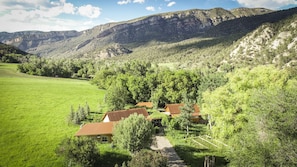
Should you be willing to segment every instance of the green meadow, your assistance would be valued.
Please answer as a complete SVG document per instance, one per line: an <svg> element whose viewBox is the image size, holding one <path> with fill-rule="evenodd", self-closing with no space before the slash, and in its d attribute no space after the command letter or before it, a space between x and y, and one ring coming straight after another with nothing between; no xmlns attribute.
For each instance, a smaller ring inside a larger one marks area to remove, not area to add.
<svg viewBox="0 0 297 167"><path fill-rule="evenodd" d="M103 101L105 92L92 85L88 81L80 80L53 78L31 76L19 73L16 69L17 65L13 64L4 64L0 63L0 121L0 166L63 166L63 160L57 157L55 153L56 148L63 138L73 136L80 126L68 125L67 121L67 117L70 111L72 105L76 110L79 105L84 105L87 101L92 111L98 111L99 104Z"/></svg>

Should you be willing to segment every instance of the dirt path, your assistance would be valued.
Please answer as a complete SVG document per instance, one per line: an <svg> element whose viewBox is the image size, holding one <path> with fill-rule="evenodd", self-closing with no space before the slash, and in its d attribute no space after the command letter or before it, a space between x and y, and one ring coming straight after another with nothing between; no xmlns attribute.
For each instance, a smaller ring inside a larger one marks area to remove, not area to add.
<svg viewBox="0 0 297 167"><path fill-rule="evenodd" d="M164 136L156 136L155 139L155 144L152 146L150 147L154 150L160 150L162 154L167 156L168 158L168 166L171 167L186 167L186 165L184 163L177 154L173 147L170 143L168 139Z"/></svg>

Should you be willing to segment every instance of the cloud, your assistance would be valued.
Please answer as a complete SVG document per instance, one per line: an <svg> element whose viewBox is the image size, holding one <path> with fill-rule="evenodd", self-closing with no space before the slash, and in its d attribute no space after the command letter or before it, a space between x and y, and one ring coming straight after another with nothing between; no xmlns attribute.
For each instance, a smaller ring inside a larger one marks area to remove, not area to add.
<svg viewBox="0 0 297 167"><path fill-rule="evenodd" d="M145 0L133 0L133 3L140 3L141 4L145 2Z"/></svg>
<svg viewBox="0 0 297 167"><path fill-rule="evenodd" d="M237 0L238 3L245 7L250 7L252 8L257 7L261 7L273 9L280 9L282 7L290 5L297 5L297 1L295 0L256 0L258 1L252 0Z"/></svg>
<svg viewBox="0 0 297 167"><path fill-rule="evenodd" d="M84 5L86 6L82 6L78 8L78 12L81 16L85 16L89 18L96 18L100 16L101 12L100 8L96 7L94 7L91 5Z"/></svg>
<svg viewBox="0 0 297 167"><path fill-rule="evenodd" d="M0 0L0 22L4 24L0 27L0 31L5 31L12 32L16 31L33 30L49 31L56 30L68 30L72 29L81 30L84 28L90 28L86 25L96 25L92 21L87 19L93 19L99 17L101 13L101 8L90 5L78 6L74 6L74 4L66 2L66 0L51 0L53 1L45 0L19 0L15 1L7 0ZM82 16L82 20L78 19L77 20L77 16ZM68 20L63 17L68 16Z"/></svg>
<svg viewBox="0 0 297 167"><path fill-rule="evenodd" d="M120 5L124 5L132 2L131 1L131 0L121 0L123 1L119 1L116 3Z"/></svg>
<svg viewBox="0 0 297 167"><path fill-rule="evenodd" d="M131 3L131 2L136 3L140 3L141 4L145 2L145 0L132 0L134 1L130 0L121 0L123 1L118 1L117 4L121 5L125 5Z"/></svg>
<svg viewBox="0 0 297 167"><path fill-rule="evenodd" d="M149 6L145 8L147 9L145 10L151 11L155 11L155 8L153 6Z"/></svg>
<svg viewBox="0 0 297 167"><path fill-rule="evenodd" d="M168 2L167 6L170 7L176 4L177 3L173 1L169 3Z"/></svg>

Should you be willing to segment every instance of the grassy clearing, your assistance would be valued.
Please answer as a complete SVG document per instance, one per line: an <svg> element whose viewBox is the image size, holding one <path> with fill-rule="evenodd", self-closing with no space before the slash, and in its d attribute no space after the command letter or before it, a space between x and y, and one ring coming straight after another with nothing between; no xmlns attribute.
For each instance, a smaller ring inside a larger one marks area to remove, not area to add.
<svg viewBox="0 0 297 167"><path fill-rule="evenodd" d="M95 85L90 85L89 82L77 80L56 78L51 78L31 76L16 72L16 65L12 64L0 64L0 108L1 123L0 132L0 166L63 166L63 161L56 156L54 151L59 142L65 137L73 136L80 126L68 125L66 119L72 104L76 109L79 104L83 105L87 102L92 110L98 110L99 102L103 101L105 91L97 89Z"/></svg>
<svg viewBox="0 0 297 167"><path fill-rule="evenodd" d="M111 147L113 146L110 144L99 144L100 156L100 164L94 166L110 167L114 167L117 163L120 167L124 161L128 161L131 160L131 154L126 150L119 149L115 147Z"/></svg>
<svg viewBox="0 0 297 167"><path fill-rule="evenodd" d="M185 131L177 130L167 130L166 135L170 142L174 147L177 153L184 161L187 165L189 167L203 166L204 162L205 156L215 156L216 158L215 162L215 166L221 167L225 167L226 165L226 161L223 156L222 152L222 148L218 148L214 146L214 145L207 142L206 141L210 141L211 143L215 143L205 137L204 136L206 128L205 125L201 125L197 124L190 128L190 134L187 138L186 136L186 132ZM205 142L204 139L206 140Z"/></svg>

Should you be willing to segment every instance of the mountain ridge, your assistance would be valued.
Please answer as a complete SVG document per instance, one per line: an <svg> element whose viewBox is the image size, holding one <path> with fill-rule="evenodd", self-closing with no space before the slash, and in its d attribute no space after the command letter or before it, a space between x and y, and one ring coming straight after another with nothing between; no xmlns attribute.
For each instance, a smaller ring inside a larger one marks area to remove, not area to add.
<svg viewBox="0 0 297 167"><path fill-rule="evenodd" d="M78 32L76 31L65 31L66 35L60 32L49 32L45 35L39 32L40 36L31 34L31 37L51 37L28 41L24 40L24 44L19 46L36 46L27 48L27 52L47 57L66 58L86 58L95 60L100 59L112 58L115 60L125 61L135 59L159 62L168 62L177 61L185 64L182 66L217 66L215 67L225 66L227 62L231 64L236 64L236 61L242 58L229 58L231 54L231 47L238 41L243 40L245 36L254 31L263 24L277 22L297 13L297 8L292 8L287 10L273 11L262 8L241 8L230 10L219 8L204 10L195 9L166 13L142 17L122 22L110 23L93 27L93 28ZM1 40L4 40L0 33ZM22 42L16 43L14 44L18 45ZM30 39L25 37L22 39Z"/></svg>
<svg viewBox="0 0 297 167"><path fill-rule="evenodd" d="M12 34L6 33L0 33L0 41L7 44L13 45L27 52L44 56L51 56L61 54L68 54L71 56L83 57L85 53L95 52L97 55L101 52L100 49L111 43L115 43L124 44L136 42L145 42L153 40L164 41L178 41L202 34L206 28L220 23L226 20L234 19L240 17L253 15L261 13L268 13L273 11L264 8L258 9L240 8L233 11L233 12L238 14L232 14L232 11L229 11L222 8L216 8L207 10L195 9L181 11L157 14L134 19L122 22L104 24L96 26L90 29L79 32L75 31L67 31L61 32L57 31L49 32L39 32L35 31L29 32L17 32ZM73 43L67 51L67 48L66 42ZM48 46L49 44L54 46L54 49ZM244 12L239 12L237 11L246 11Z"/></svg>

